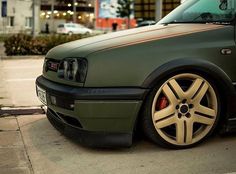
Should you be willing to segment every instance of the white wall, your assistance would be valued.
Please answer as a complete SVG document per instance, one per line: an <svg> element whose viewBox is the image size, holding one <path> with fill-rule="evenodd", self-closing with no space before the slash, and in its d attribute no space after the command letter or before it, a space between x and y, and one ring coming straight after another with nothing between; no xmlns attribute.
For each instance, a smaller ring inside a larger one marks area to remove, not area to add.
<svg viewBox="0 0 236 174"><path fill-rule="evenodd" d="M7 16L13 16L14 18L14 25L13 27L7 26L6 21L8 21L4 18L3 20L0 16L0 23L1 21L0 28L0 32L3 33L12 33L27 32L27 30L30 34L32 28L29 28L25 26L26 17L32 17L32 0L7 0ZM36 7L36 31L38 32L40 29L39 22L38 17L39 19L40 5L38 2ZM39 2L41 0L36 0ZM1 22L4 21L5 23Z"/></svg>

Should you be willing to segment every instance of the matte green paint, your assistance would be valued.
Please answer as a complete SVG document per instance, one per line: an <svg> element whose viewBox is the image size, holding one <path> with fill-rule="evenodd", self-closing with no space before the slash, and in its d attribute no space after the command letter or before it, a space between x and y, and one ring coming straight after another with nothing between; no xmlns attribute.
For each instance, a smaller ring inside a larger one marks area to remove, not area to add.
<svg viewBox="0 0 236 174"><path fill-rule="evenodd" d="M193 59L202 59L210 61L218 66L230 77L232 81L236 81L236 53L234 36L235 32L234 26L228 25L218 29L213 29L209 31L193 32L194 28L205 28L214 24L172 24L167 26L158 25L114 33L64 44L53 49L48 53L46 57L60 60L65 58L74 57L85 57L88 61L88 72L85 84L81 84L64 80L58 78L55 72L43 72L44 77L52 81L64 84L81 87L92 87L96 88L101 87L140 87L147 77L156 69L163 64L176 59L186 58ZM124 132L132 132L137 117L143 101L76 101L75 106L75 111L71 111L53 106L49 103L49 108L69 116L78 118L86 130L95 131ZM222 55L220 50L224 48L229 48L233 51L231 55ZM147 41L139 42L147 38L158 38L151 41ZM127 44L130 46L125 46Z"/></svg>
<svg viewBox="0 0 236 174"><path fill-rule="evenodd" d="M75 111L68 110L61 108L55 106L48 102L48 107L53 110L68 116L73 117L79 120L84 130L94 131L109 132L131 133L133 131L137 115L142 104L142 101L90 101L76 100L75 103Z"/></svg>
<svg viewBox="0 0 236 174"><path fill-rule="evenodd" d="M133 126L135 125L136 117L138 114L140 106L141 108L142 101L76 101L76 105L78 106L75 110L76 115L78 115L80 120L85 128L85 129L94 131L117 132L128 132L128 133L132 132L134 127Z"/></svg>
<svg viewBox="0 0 236 174"><path fill-rule="evenodd" d="M138 43L128 46L122 46L131 42L135 42L147 38L154 38L160 36L165 36L179 34L186 32L191 32L196 27L204 28L204 26L214 25L212 24L175 24L166 26L158 25L114 33L74 42L62 45L53 49L47 54L47 58L62 59L68 57L85 57L88 61L88 72L85 84L85 87L139 87L147 77L150 74L158 67L165 63L175 59L186 58L194 58L207 60L215 64L228 74L232 81L236 81L236 68L234 68L236 62L235 58L236 54L234 35L235 32L234 27L229 25L219 29L213 29L209 31L195 32L174 37L157 39L156 40L142 43ZM44 72L44 76L48 79L62 83L81 86L81 84L77 84L66 81L62 81L55 76ZM228 48L232 49L232 55L221 55L221 49Z"/></svg>

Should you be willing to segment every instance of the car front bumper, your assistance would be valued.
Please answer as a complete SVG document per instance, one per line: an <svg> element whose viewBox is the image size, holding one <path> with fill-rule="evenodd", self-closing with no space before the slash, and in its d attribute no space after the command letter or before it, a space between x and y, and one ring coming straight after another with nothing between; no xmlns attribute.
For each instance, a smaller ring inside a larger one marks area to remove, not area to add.
<svg viewBox="0 0 236 174"><path fill-rule="evenodd" d="M134 127L143 101L149 89L133 88L95 88L75 87L59 84L51 81L41 76L36 79L36 85L46 91L46 97L48 109L47 116L49 120L55 127L69 136L73 136L82 143L92 146L102 147L129 146L132 144L132 139Z"/></svg>

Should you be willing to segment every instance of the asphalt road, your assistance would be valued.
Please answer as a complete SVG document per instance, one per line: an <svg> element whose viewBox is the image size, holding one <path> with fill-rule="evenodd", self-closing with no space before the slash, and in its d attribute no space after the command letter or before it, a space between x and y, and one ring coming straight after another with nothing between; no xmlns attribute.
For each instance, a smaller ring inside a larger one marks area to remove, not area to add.
<svg viewBox="0 0 236 174"><path fill-rule="evenodd" d="M136 141L131 148L119 149L94 149L85 147L70 140L62 135L52 127L44 115L29 115L25 116L0 118L0 174L99 174L163 174L173 173L188 174L198 174L202 173L211 174L219 174L232 173L236 174L236 134L224 137L216 136L212 137L206 142L194 148L185 150L172 150L164 149L151 143L144 139ZM37 76L41 74L43 59L28 59L26 60L8 60L0 61L0 105L4 105L8 104L16 107L25 106L36 106L41 104L36 97L34 81Z"/></svg>

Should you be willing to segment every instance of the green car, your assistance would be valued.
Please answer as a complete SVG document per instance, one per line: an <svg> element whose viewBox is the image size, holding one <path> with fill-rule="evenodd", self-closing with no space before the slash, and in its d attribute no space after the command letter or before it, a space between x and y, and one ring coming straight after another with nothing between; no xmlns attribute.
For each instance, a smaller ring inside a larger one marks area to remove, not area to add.
<svg viewBox="0 0 236 174"><path fill-rule="evenodd" d="M235 22L236 0L188 0L160 21L156 25L122 31L72 42L58 46L49 51L45 59L42 76L38 77L36 81L38 98L47 106L47 117L52 124L66 135L74 137L82 143L90 146L109 147L131 146L135 132L141 130L155 143L168 148L186 148L191 147L203 141L216 130L223 132L236 131L236 46L235 37L236 33Z"/></svg>

